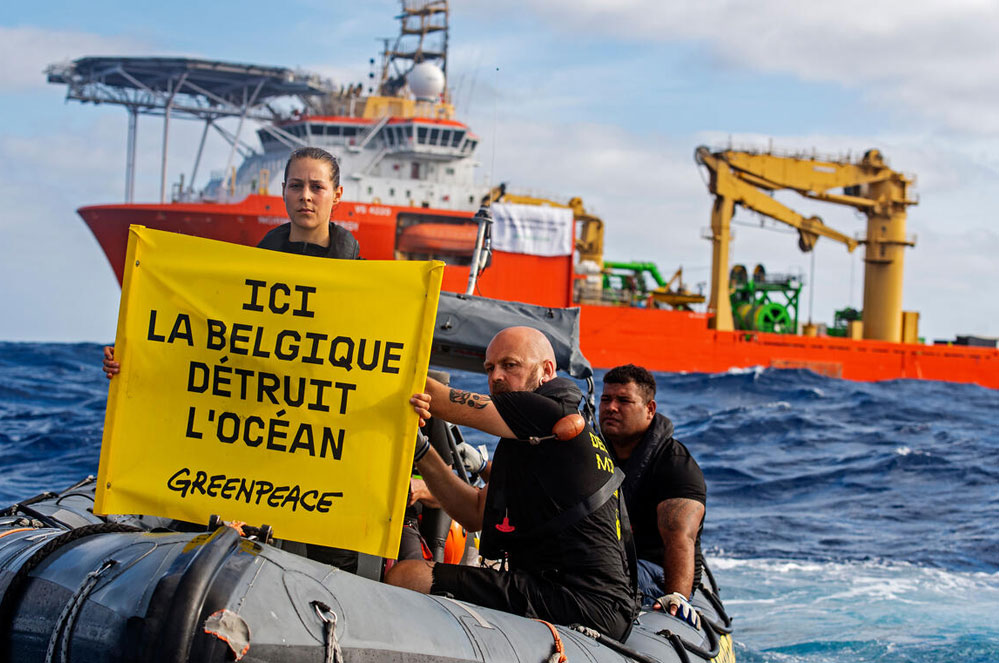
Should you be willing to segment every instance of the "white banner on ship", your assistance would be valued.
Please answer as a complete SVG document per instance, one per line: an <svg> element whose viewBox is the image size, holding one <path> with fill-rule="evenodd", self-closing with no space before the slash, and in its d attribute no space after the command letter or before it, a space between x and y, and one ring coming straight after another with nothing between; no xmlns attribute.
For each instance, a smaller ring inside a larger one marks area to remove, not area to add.
<svg viewBox="0 0 999 663"><path fill-rule="evenodd" d="M492 245L495 250L541 256L553 256L570 255L573 251L573 214L570 209L532 205L505 203L494 203L491 207L494 223L492 234Z"/></svg>

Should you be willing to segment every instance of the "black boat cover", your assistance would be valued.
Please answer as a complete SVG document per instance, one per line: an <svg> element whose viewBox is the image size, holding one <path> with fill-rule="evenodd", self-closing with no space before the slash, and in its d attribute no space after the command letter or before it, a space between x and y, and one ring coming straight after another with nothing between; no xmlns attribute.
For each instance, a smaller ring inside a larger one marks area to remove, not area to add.
<svg viewBox="0 0 999 663"><path fill-rule="evenodd" d="M482 373L486 346L495 334L505 328L513 326L529 326L542 331L550 340L555 351L557 367L578 380L592 377L592 368L579 349L579 308L567 308L547 307L475 296L441 292L431 353L431 365Z"/></svg>

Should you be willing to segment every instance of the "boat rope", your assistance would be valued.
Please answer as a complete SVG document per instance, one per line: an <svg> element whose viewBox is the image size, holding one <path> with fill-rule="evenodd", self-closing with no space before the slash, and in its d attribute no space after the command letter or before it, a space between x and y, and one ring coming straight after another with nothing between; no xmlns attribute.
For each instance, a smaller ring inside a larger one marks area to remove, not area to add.
<svg viewBox="0 0 999 663"><path fill-rule="evenodd" d="M716 632L723 634L731 633L732 619L725 611L720 599L712 590L702 584L701 588L704 594L722 620L721 625L707 618L707 620ZM706 618L704 614L700 613L703 622Z"/></svg>
<svg viewBox="0 0 999 663"><path fill-rule="evenodd" d="M565 647L554 625L544 620L538 619L533 620L539 622L547 626L550 631L554 641L554 651L545 661L545 663L567 663L568 659L565 653Z"/></svg>
<svg viewBox="0 0 999 663"><path fill-rule="evenodd" d="M664 637L671 643L678 656L681 663L691 663L687 653L685 641L678 635L666 629L657 632L657 635Z"/></svg>
<svg viewBox="0 0 999 663"><path fill-rule="evenodd" d="M657 632L657 635L667 638L681 656L681 662L687 663L688 659L685 653L688 651L702 658L709 660L716 658L720 652L720 637L714 629L711 623L702 619L702 626L710 649L707 650L692 644L686 641L678 635L667 629Z"/></svg>
<svg viewBox="0 0 999 663"><path fill-rule="evenodd" d="M103 574L116 564L116 560L108 559L103 562L99 568L88 573L86 577L71 599L64 607L57 620L46 651L45 663L53 663L56 648L59 644L59 662L67 662L70 637L80 609Z"/></svg>
<svg viewBox="0 0 999 663"><path fill-rule="evenodd" d="M325 654L324 663L344 663L343 654L335 633L337 621L337 615L328 605L315 599L311 604L322 622L324 623L325 635Z"/></svg>
<svg viewBox="0 0 999 663"><path fill-rule="evenodd" d="M19 528L11 529L4 532L0 532L0 539L8 535L20 532L33 531L37 528L29 527L21 527Z"/></svg>
<svg viewBox="0 0 999 663"><path fill-rule="evenodd" d="M138 532L143 530L132 526L114 523L101 523L70 530L52 538L39 548L24 562L10 580L0 599L0 641L12 634L14 610L28 581L29 574L43 561L62 546L78 539L97 534L115 532ZM4 650L0 649L0 663L6 659Z"/></svg>
<svg viewBox="0 0 999 663"><path fill-rule="evenodd" d="M702 560L702 568L710 584L710 588L701 582L700 587L722 620L722 624L718 625L712 621L712 625L719 634L727 634L731 633L732 619L727 613L724 608L720 598L720 588L717 583L711 570L707 564L706 560Z"/></svg>
<svg viewBox="0 0 999 663"><path fill-rule="evenodd" d="M575 631L580 633L629 658L640 663L659 663L658 660L644 654L625 645L619 641L604 635L595 629L578 624L573 624L570 628Z"/></svg>

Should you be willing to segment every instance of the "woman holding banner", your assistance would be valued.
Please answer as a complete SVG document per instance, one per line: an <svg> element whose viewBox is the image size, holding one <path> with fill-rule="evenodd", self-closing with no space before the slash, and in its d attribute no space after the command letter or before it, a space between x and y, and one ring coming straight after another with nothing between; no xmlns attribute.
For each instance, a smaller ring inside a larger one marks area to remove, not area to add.
<svg viewBox="0 0 999 663"><path fill-rule="evenodd" d="M269 231L257 245L258 248L319 257L343 259L359 259L359 244L350 232L330 221L333 209L340 201L343 191L340 181L339 164L333 155L319 147L303 147L294 151L286 164L282 192L287 213L290 221ZM120 364L114 358L114 346L104 346L103 370L109 380L120 371Z"/></svg>

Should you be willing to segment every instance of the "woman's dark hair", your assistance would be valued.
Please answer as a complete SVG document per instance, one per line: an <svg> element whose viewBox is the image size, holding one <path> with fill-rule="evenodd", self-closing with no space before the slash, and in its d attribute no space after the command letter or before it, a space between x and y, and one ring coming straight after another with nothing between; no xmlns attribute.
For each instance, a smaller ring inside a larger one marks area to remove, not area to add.
<svg viewBox="0 0 999 663"><path fill-rule="evenodd" d="M297 149L290 155L285 169L284 178L286 182L289 169L292 162L299 159L308 158L314 159L325 162L329 165L334 189L340 186L340 170L338 160L331 154L322 148L311 146Z"/></svg>
<svg viewBox="0 0 999 663"><path fill-rule="evenodd" d="M603 384L626 384L631 382L635 383L639 390L643 395L647 402L655 398L656 390L656 385L655 380L651 373L645 368L631 364L615 367L606 373L603 379Z"/></svg>

